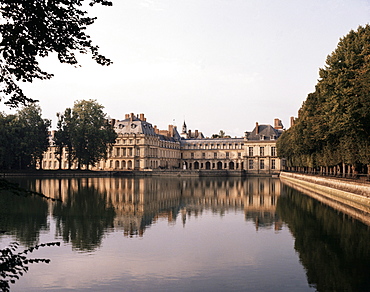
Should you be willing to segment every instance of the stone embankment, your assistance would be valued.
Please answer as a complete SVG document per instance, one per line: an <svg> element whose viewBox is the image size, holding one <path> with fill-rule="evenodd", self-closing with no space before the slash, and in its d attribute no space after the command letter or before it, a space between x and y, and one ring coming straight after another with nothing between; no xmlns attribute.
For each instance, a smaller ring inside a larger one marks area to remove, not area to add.
<svg viewBox="0 0 370 292"><path fill-rule="evenodd" d="M332 189L337 192L338 191L348 192L352 194L359 195L365 198L370 198L370 183L366 183L354 181L340 180L342 179L324 177L305 174L292 173L286 172L281 172L280 177L298 181L310 183L315 185L314 187L321 189L325 187Z"/></svg>
<svg viewBox="0 0 370 292"><path fill-rule="evenodd" d="M339 179L322 177L302 174L282 172L280 176L282 182L314 198L323 203L332 207L337 210L370 226L370 184L351 181L347 181Z"/></svg>

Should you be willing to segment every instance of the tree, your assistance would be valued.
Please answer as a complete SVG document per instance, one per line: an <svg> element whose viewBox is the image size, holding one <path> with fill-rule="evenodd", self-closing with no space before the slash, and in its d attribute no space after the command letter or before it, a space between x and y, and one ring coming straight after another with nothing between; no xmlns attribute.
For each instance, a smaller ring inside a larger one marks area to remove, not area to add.
<svg viewBox="0 0 370 292"><path fill-rule="evenodd" d="M66 137L66 144L72 148L68 150L69 154L74 156L70 158L77 160L77 166L79 170L83 164L88 169L90 165L93 166L99 161L107 156L107 152L115 142L117 135L113 128L106 118L106 115L103 111L103 106L99 104L94 100L83 100L75 102L73 109L66 109L63 119L63 123L61 130L56 133L58 133L57 137Z"/></svg>
<svg viewBox="0 0 370 292"><path fill-rule="evenodd" d="M23 166L32 166L34 169L38 164L42 169L42 163L43 153L48 149L49 145L49 135L50 135L48 130L51 125L51 121L47 119L42 119L41 115L42 112L40 107L32 104L24 108L18 112L19 123L20 123L23 133L23 142L21 142L21 151L29 161L28 165L23 162Z"/></svg>
<svg viewBox="0 0 370 292"><path fill-rule="evenodd" d="M55 154L59 163L59 169L62 169L62 158L64 150L67 157L68 165L68 169L70 169L72 165L75 155L72 143L72 134L74 126L73 123L71 109L67 108L64 114L58 113L57 116L58 117L57 130L55 133L54 138L55 145L56 147Z"/></svg>
<svg viewBox="0 0 370 292"><path fill-rule="evenodd" d="M230 137L229 135L225 135L227 134L222 130L220 130L219 134L214 134L210 137L215 138L230 138Z"/></svg>
<svg viewBox="0 0 370 292"><path fill-rule="evenodd" d="M302 106L295 124L279 139L277 146L280 155L284 155L295 166L308 166L308 161L314 166L329 168L338 168L342 166L345 170L345 165L349 165L354 173L356 166L362 168L363 163L368 165L368 174L370 170L370 162L368 152L370 141L370 32L370 25L359 27L357 31L351 31L339 41L337 48L327 57L326 66L319 71L320 77L314 92L309 94ZM306 157L310 157L307 161Z"/></svg>
<svg viewBox="0 0 370 292"><path fill-rule="evenodd" d="M16 115L10 115L0 114L0 168L5 169L17 169L36 168L37 164L41 166L44 151L46 151L49 145L49 136L48 129L50 126L50 120L42 119L40 106L31 105L18 111Z"/></svg>
<svg viewBox="0 0 370 292"><path fill-rule="evenodd" d="M0 12L2 20L0 27L0 100L5 100L5 104L14 107L27 104L34 101L24 95L17 82L31 82L35 79L50 79L53 75L44 71L39 67L38 58L47 56L52 53L56 53L60 62L75 65L79 64L75 53L90 53L97 64L106 65L112 64L110 60L99 54L99 47L93 44L89 36L85 32L87 27L95 22L96 18L88 17L86 11L80 9L87 1L92 6L97 3L108 6L112 5L112 1L100 0L28 0L0 0Z"/></svg>
<svg viewBox="0 0 370 292"><path fill-rule="evenodd" d="M20 144L20 137L21 129L17 119L17 115L7 115L3 113L0 113L0 169L11 169L15 167L19 154L18 148Z"/></svg>

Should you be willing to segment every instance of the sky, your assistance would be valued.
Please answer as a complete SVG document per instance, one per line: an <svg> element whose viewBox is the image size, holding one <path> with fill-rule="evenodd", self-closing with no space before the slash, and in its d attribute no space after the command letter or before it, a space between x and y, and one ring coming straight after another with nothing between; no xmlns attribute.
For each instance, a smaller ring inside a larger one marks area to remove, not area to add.
<svg viewBox="0 0 370 292"><path fill-rule="evenodd" d="M40 60L41 68L55 75L51 80L20 84L28 97L39 100L44 118L52 119L55 128L57 112L62 112L76 101L93 99L104 106L104 111L109 117L121 120L128 113L145 114L147 121L163 129L167 129L169 124L176 125L180 132L185 119L188 129L199 130L207 137L224 130L228 135L242 137L245 131L252 131L256 123L273 125L274 118L281 119L285 128L289 128L290 117L296 115L308 93L313 92L318 79L318 69L324 67L326 58L336 48L338 41L350 31L370 22L370 0L155 0L113 0L113 7L96 5L89 10L91 16L96 16L98 20L87 30L94 43L99 45L101 53L114 61L111 66L105 67L98 65L87 55L78 56L81 66L77 68L58 62L56 54ZM0 111L13 112L4 106L0 103Z"/></svg>

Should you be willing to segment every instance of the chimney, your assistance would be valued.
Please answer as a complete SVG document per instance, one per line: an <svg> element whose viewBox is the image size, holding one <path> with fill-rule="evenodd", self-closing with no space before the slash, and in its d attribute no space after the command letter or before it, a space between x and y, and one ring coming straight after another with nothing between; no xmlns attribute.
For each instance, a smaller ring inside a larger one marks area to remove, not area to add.
<svg viewBox="0 0 370 292"><path fill-rule="evenodd" d="M188 138L191 138L191 130L188 130Z"/></svg>
<svg viewBox="0 0 370 292"><path fill-rule="evenodd" d="M154 130L156 134L159 134L159 130L155 124L154 126Z"/></svg>
<svg viewBox="0 0 370 292"><path fill-rule="evenodd" d="M135 117L134 113L130 113L130 119L131 121L134 120Z"/></svg>
<svg viewBox="0 0 370 292"><path fill-rule="evenodd" d="M199 137L198 136L198 130L195 130L195 138Z"/></svg>
<svg viewBox="0 0 370 292"><path fill-rule="evenodd" d="M283 129L283 126L281 120L277 118L275 118L274 121L274 128L277 129Z"/></svg>
<svg viewBox="0 0 370 292"><path fill-rule="evenodd" d="M256 131L256 135L260 134L259 133L259 125L257 121L256 124L256 128L255 126Z"/></svg>
<svg viewBox="0 0 370 292"><path fill-rule="evenodd" d="M169 136L168 134L169 137L173 137L174 132L173 129L174 126L173 125L169 125L168 128L168 132Z"/></svg>
<svg viewBox="0 0 370 292"><path fill-rule="evenodd" d="M140 119L141 121L145 121L144 115L142 112L140 115Z"/></svg>
<svg viewBox="0 0 370 292"><path fill-rule="evenodd" d="M129 114L125 114L125 119L129 119Z"/></svg>
<svg viewBox="0 0 370 292"><path fill-rule="evenodd" d="M290 117L290 127L292 127L294 125L295 119L294 117Z"/></svg>

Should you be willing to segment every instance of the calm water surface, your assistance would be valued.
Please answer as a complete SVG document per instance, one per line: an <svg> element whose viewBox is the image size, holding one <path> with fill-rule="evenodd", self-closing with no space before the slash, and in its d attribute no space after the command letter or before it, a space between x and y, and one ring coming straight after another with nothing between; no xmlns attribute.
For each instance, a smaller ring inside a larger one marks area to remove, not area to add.
<svg viewBox="0 0 370 292"><path fill-rule="evenodd" d="M86 178L80 179L17 179L22 185L63 201L53 202L31 197L25 198L4 194L0 195L0 230L7 231L0 236L0 248L4 248L12 241L20 242L22 249L39 243L61 241L61 247L44 247L31 254L31 257L50 258L50 263L32 264L28 273L11 286L12 291L317 291L370 291L370 232L368 226L353 220L273 178L228 179L216 178L193 179L175 178Z"/></svg>

